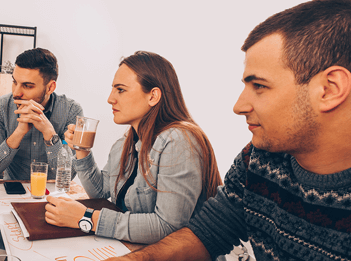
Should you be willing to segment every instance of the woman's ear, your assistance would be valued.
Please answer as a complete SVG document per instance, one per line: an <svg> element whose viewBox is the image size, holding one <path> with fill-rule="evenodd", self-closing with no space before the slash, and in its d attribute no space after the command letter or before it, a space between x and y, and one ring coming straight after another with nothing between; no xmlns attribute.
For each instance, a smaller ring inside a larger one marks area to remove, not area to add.
<svg viewBox="0 0 351 261"><path fill-rule="evenodd" d="M152 107L156 105L157 105L161 98L162 94L161 90L159 89L161 88L155 87L150 91L149 105Z"/></svg>
<svg viewBox="0 0 351 261"><path fill-rule="evenodd" d="M343 103L348 97L350 93L351 87L351 74L346 68L339 66L331 66L323 72L323 89L321 93L320 102L321 100L320 106L320 110L323 112L331 111Z"/></svg>

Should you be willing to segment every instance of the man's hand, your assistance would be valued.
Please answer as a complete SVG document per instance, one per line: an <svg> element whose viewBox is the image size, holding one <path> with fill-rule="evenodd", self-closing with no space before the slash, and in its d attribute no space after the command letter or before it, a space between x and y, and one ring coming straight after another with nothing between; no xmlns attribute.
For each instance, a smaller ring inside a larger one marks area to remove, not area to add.
<svg viewBox="0 0 351 261"><path fill-rule="evenodd" d="M211 256L205 247L199 239L189 228L183 228L169 235L158 242L150 245L144 248L120 257L114 257L106 259L106 261L129 261L133 260L142 261L185 261L189 260L196 261L207 261L211 260Z"/></svg>
<svg viewBox="0 0 351 261"><path fill-rule="evenodd" d="M15 100L14 103L18 105L18 109L13 112L16 114L20 114L20 118L16 119L19 123L18 127L24 132L24 130L26 134L30 129L32 125L33 126L42 133L45 140L50 140L52 136L56 133L50 121L48 120L43 112L44 108L41 104L38 103L33 100Z"/></svg>

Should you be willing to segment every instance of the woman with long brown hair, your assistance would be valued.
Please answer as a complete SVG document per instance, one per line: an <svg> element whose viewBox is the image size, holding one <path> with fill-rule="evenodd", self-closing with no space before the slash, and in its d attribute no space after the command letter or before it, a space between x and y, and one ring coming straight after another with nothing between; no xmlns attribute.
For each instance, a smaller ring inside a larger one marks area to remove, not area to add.
<svg viewBox="0 0 351 261"><path fill-rule="evenodd" d="M115 124L127 124L131 126L125 135L112 146L106 166L101 170L96 166L92 152L76 151L75 169L88 195L92 198L110 198L125 212L118 212L105 209L100 211L88 210L79 202L48 197L48 201L53 204L47 204L46 221L54 225L78 228L78 223L87 211L91 217L92 229L96 235L140 243L153 243L187 224L192 215L196 214L206 199L216 194L217 186L222 184L212 146L204 133L191 117L186 107L175 70L169 61L154 53L140 51L122 60L114 78L108 102L112 106ZM72 149L72 142L75 125L70 125L64 136Z"/></svg>

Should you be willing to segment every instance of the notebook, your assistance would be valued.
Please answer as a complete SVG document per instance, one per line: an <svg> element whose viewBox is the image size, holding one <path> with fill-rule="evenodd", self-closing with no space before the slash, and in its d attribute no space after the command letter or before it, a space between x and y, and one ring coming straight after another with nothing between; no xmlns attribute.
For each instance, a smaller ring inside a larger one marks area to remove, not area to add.
<svg viewBox="0 0 351 261"><path fill-rule="evenodd" d="M30 202L26 203L22 202L11 202L12 205L18 216L21 220L18 220L19 223L23 222L24 225L29 234L27 238L29 240L52 239L57 238L61 238L83 236L91 234L94 234L94 232L86 233L77 228L60 227L49 224L45 221L45 206L49 202ZM84 199L80 200L77 200L87 207L92 208L96 210L101 210L102 208L106 208L121 212L121 210L113 203L106 199Z"/></svg>

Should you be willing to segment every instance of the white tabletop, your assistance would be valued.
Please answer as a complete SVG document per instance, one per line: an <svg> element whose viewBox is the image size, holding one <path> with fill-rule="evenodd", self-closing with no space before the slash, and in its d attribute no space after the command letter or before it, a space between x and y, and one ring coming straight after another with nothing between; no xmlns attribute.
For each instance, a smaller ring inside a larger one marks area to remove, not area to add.
<svg viewBox="0 0 351 261"><path fill-rule="evenodd" d="M17 221L11 211L12 207L10 202L34 202L45 201L45 199L41 200L35 200L31 198L30 191L30 183L22 183L28 193L21 195L8 195L5 190L3 184L0 184L0 224L3 241L7 253L17 256L23 261L43 260L64 261L82 261L87 260L100 261L111 257L123 255L130 252L128 248L118 240L105 238L96 236L87 236L68 238L29 241L24 236ZM84 197L84 193L78 190L69 195L76 199ZM48 183L47 189L52 193L54 192L54 183Z"/></svg>

